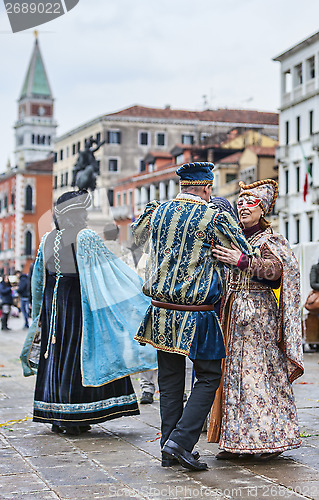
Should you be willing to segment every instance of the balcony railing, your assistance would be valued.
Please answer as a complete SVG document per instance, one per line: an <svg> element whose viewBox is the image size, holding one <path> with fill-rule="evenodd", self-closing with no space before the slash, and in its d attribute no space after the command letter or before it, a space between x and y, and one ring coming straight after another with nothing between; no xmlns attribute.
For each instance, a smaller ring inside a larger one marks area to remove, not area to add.
<svg viewBox="0 0 319 500"><path fill-rule="evenodd" d="M128 205L122 205L124 206L119 206L111 207L112 214L115 220L122 219L126 219L131 218L132 214L132 210L130 206Z"/></svg>
<svg viewBox="0 0 319 500"><path fill-rule="evenodd" d="M312 193L312 203L316 205L319 205L319 187L315 187L311 189Z"/></svg>
<svg viewBox="0 0 319 500"><path fill-rule="evenodd" d="M275 157L277 161L281 161L283 162L287 160L289 156L289 146L287 145L283 145L285 146L279 146L276 148Z"/></svg>
<svg viewBox="0 0 319 500"><path fill-rule="evenodd" d="M277 213L284 212L288 212L288 195L284 195L282 196L278 196L275 207Z"/></svg>
<svg viewBox="0 0 319 500"><path fill-rule="evenodd" d="M318 151L319 151L319 132L315 132L311 137L312 146L313 150Z"/></svg>

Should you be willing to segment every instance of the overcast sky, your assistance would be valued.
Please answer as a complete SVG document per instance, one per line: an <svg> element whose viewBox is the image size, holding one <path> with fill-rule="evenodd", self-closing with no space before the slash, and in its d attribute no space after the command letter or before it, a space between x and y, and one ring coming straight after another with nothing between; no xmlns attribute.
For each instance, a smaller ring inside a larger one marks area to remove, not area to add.
<svg viewBox="0 0 319 500"><path fill-rule="evenodd" d="M273 62L272 58L319 30L319 0L94 0L80 0L78 5L67 14L39 27L39 42L51 86L55 99L55 116L59 124L58 135L98 115L111 112L136 104L158 107L169 105L174 108L204 110L204 95L211 109L222 107L277 111L279 104L279 63ZM34 44L33 30L12 34L8 19L0 0L0 171L4 170L9 157L13 162L14 136L13 125L17 117L17 103Z"/></svg>

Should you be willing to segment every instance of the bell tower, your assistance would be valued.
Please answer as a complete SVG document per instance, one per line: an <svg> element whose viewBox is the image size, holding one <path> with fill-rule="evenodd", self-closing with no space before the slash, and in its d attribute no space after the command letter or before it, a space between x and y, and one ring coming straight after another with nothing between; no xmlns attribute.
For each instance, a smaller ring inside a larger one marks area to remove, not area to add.
<svg viewBox="0 0 319 500"><path fill-rule="evenodd" d="M27 71L20 96L18 100L18 118L14 126L15 130L15 160L16 166L23 159L25 163L45 159L53 150L53 141L55 137L57 124L54 118L54 100L40 50L38 38L38 34L35 30L35 42L30 62Z"/></svg>

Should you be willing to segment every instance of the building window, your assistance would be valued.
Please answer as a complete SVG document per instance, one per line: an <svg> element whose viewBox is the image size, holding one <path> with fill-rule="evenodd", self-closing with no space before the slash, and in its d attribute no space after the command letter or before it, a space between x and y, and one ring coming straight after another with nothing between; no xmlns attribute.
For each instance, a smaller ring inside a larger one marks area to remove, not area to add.
<svg viewBox="0 0 319 500"><path fill-rule="evenodd" d="M285 236L288 241L289 238L289 222L287 221L285 221Z"/></svg>
<svg viewBox="0 0 319 500"><path fill-rule="evenodd" d="M129 206L132 207L133 201L133 191L129 191Z"/></svg>
<svg viewBox="0 0 319 500"><path fill-rule="evenodd" d="M79 152L81 148L81 145L80 140L77 144L77 152Z"/></svg>
<svg viewBox="0 0 319 500"><path fill-rule="evenodd" d="M288 194L289 192L289 171L287 170L285 170L285 193Z"/></svg>
<svg viewBox="0 0 319 500"><path fill-rule="evenodd" d="M126 205L127 203L127 194L125 191L123 194L123 205Z"/></svg>
<svg viewBox="0 0 319 500"><path fill-rule="evenodd" d="M69 158L69 146L66 146L66 158Z"/></svg>
<svg viewBox="0 0 319 500"><path fill-rule="evenodd" d="M30 231L26 231L25 236L25 255L28 256L32 256L32 234Z"/></svg>
<svg viewBox="0 0 319 500"><path fill-rule="evenodd" d="M112 130L108 130L107 133L107 143L112 144L121 144L121 133L120 131Z"/></svg>
<svg viewBox="0 0 319 500"><path fill-rule="evenodd" d="M149 143L149 133L147 132L140 132L139 139L139 144L142 145L148 145Z"/></svg>
<svg viewBox="0 0 319 500"><path fill-rule="evenodd" d="M312 242L313 240L313 216L309 216L309 241Z"/></svg>
<svg viewBox="0 0 319 500"><path fill-rule="evenodd" d="M68 186L68 181L69 183L68 176L68 172L66 172L65 175L65 185Z"/></svg>
<svg viewBox="0 0 319 500"><path fill-rule="evenodd" d="M116 204L117 206L121 206L121 193L117 193L117 200Z"/></svg>
<svg viewBox="0 0 319 500"><path fill-rule="evenodd" d="M284 73L284 93L290 93L292 89L292 78L291 71L289 70Z"/></svg>
<svg viewBox="0 0 319 500"><path fill-rule="evenodd" d="M51 145L51 136L48 136L47 140L48 138L48 145Z"/></svg>
<svg viewBox="0 0 319 500"><path fill-rule="evenodd" d="M109 159L109 171L112 172L117 172L118 170L118 160L116 159Z"/></svg>
<svg viewBox="0 0 319 500"><path fill-rule="evenodd" d="M60 152L60 161L64 160L63 159L63 149L61 149Z"/></svg>
<svg viewBox="0 0 319 500"><path fill-rule="evenodd" d="M4 209L7 209L8 207L8 197L6 194L4 197Z"/></svg>
<svg viewBox="0 0 319 500"><path fill-rule="evenodd" d="M235 173L226 173L226 183L227 183L231 182L237 178L237 174Z"/></svg>
<svg viewBox="0 0 319 500"><path fill-rule="evenodd" d="M76 153L76 146L74 143L72 146L72 155L75 155Z"/></svg>
<svg viewBox="0 0 319 500"><path fill-rule="evenodd" d="M194 144L194 136L189 134L182 134L182 144L186 145L190 145Z"/></svg>
<svg viewBox="0 0 319 500"><path fill-rule="evenodd" d="M310 110L309 113L309 134L312 135L313 133L313 110Z"/></svg>
<svg viewBox="0 0 319 500"><path fill-rule="evenodd" d="M176 157L175 162L176 160L176 165L180 164L184 162L184 156L185 155L181 154L177 156Z"/></svg>
<svg viewBox="0 0 319 500"><path fill-rule="evenodd" d="M15 192L12 192L11 195L11 204L14 209L15 203Z"/></svg>
<svg viewBox="0 0 319 500"><path fill-rule="evenodd" d="M63 173L61 174L60 175L60 187L64 187L64 177Z"/></svg>
<svg viewBox="0 0 319 500"><path fill-rule="evenodd" d="M298 64L300 65L295 66L294 71L294 86L296 87L302 85L303 81L302 64Z"/></svg>
<svg viewBox="0 0 319 500"><path fill-rule="evenodd" d="M99 143L101 139L101 134L99 131L96 135L96 139L97 143Z"/></svg>
<svg viewBox="0 0 319 500"><path fill-rule="evenodd" d="M298 218L295 219L296 223L296 242L294 243L298 244L300 241L300 219Z"/></svg>
<svg viewBox="0 0 319 500"><path fill-rule="evenodd" d="M296 168L296 192L299 193L300 191L300 168L298 165Z"/></svg>
<svg viewBox="0 0 319 500"><path fill-rule="evenodd" d="M308 161L308 165L309 179L309 185L312 186L313 186L313 163L312 161Z"/></svg>
<svg viewBox="0 0 319 500"><path fill-rule="evenodd" d="M57 160L57 152L54 152L54 161L56 164Z"/></svg>
<svg viewBox="0 0 319 500"><path fill-rule="evenodd" d="M157 145L160 146L165 146L165 134L163 133L157 133Z"/></svg>
<svg viewBox="0 0 319 500"><path fill-rule="evenodd" d="M32 134L31 139L32 144L35 144L35 136L36 135Z"/></svg>
<svg viewBox="0 0 319 500"><path fill-rule="evenodd" d="M31 186L29 185L27 185L25 191L25 211L32 211L33 209L33 190Z"/></svg>
<svg viewBox="0 0 319 500"><path fill-rule="evenodd" d="M140 160L140 172L142 172L146 170L146 164L144 160Z"/></svg>
<svg viewBox="0 0 319 500"><path fill-rule="evenodd" d="M38 145L41 144L41 139L40 135L37 135L37 143Z"/></svg>
<svg viewBox="0 0 319 500"><path fill-rule="evenodd" d="M300 116L297 116L296 119L296 138L297 142L300 142Z"/></svg>
<svg viewBox="0 0 319 500"><path fill-rule="evenodd" d="M308 80L315 78L315 58L313 55L311 58L307 59L306 63L307 79Z"/></svg>
<svg viewBox="0 0 319 500"><path fill-rule="evenodd" d="M54 177L53 188L56 190L57 189L58 179L57 175L55 175Z"/></svg>
<svg viewBox="0 0 319 500"><path fill-rule="evenodd" d="M289 121L286 121L285 124L285 144L288 145L289 143Z"/></svg>

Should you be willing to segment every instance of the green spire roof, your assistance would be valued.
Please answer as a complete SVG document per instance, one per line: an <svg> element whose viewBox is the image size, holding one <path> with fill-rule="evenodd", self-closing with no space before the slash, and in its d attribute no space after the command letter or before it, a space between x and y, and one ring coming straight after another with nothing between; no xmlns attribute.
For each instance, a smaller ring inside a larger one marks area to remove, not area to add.
<svg viewBox="0 0 319 500"><path fill-rule="evenodd" d="M52 98L52 94L47 76L39 47L38 40L36 39L33 52L24 82L20 97L20 99L24 97L38 96L42 96Z"/></svg>

